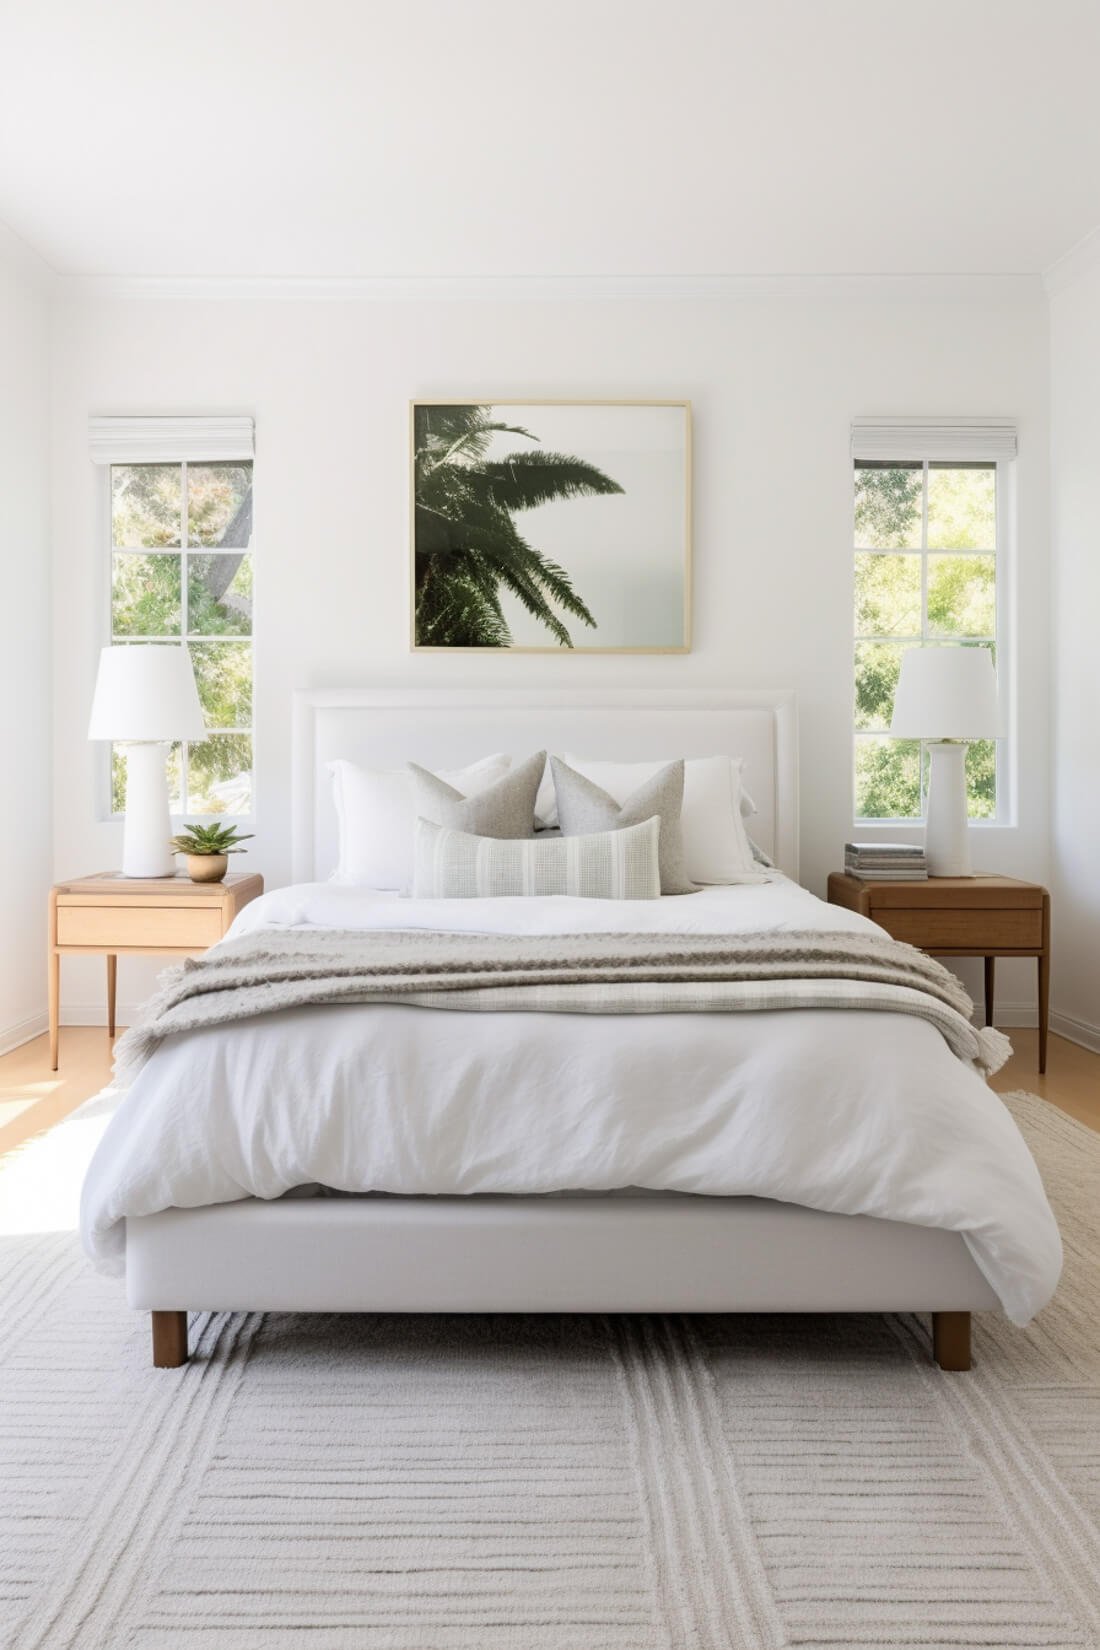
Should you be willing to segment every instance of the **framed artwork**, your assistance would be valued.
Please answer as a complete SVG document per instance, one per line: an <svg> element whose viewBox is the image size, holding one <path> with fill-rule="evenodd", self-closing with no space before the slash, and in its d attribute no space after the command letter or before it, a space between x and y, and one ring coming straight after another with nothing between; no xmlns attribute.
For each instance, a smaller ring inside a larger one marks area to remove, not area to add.
<svg viewBox="0 0 1100 1650"><path fill-rule="evenodd" d="M463 401L417 400L411 404L412 644L415 650L660 653L689 651L691 615L691 411L689 401Z"/></svg>

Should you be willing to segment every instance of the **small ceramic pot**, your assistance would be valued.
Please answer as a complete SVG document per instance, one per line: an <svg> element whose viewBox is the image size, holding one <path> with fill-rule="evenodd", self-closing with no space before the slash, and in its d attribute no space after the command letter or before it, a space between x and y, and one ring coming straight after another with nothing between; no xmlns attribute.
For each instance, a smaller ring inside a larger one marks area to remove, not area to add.
<svg viewBox="0 0 1100 1650"><path fill-rule="evenodd" d="M210 854L204 855L190 854L185 856L188 873L191 880L195 882L219 882L225 877L228 866L228 856L224 854Z"/></svg>

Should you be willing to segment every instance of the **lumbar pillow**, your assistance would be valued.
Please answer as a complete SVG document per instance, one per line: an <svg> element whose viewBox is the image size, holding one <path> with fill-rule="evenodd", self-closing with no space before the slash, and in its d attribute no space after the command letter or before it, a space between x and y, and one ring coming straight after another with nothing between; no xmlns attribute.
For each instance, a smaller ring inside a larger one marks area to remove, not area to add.
<svg viewBox="0 0 1100 1650"><path fill-rule="evenodd" d="M724 884L757 879L741 808L741 759L721 756L685 759L683 801L681 816L685 874L695 884ZM669 764L661 762L599 762L577 757L566 751L563 758L570 767L599 786L621 804L637 787Z"/></svg>
<svg viewBox="0 0 1100 1650"><path fill-rule="evenodd" d="M659 860L660 821L654 817L638 825L616 831L576 837L505 839L469 835L420 819L416 829L414 895L419 898L466 898L507 896L558 895L603 899L657 899L661 891Z"/></svg>
<svg viewBox="0 0 1100 1650"><path fill-rule="evenodd" d="M416 810L419 817L433 823L478 836L505 839L530 838L534 833L535 799L545 766L546 753L542 750L470 796L441 777L413 763L408 764L414 782Z"/></svg>
<svg viewBox="0 0 1100 1650"><path fill-rule="evenodd" d="M339 861L332 880L384 890L407 890L412 878L413 844L416 814L413 778L406 767L390 770L365 768L341 758L328 764L339 828ZM439 777L469 796L498 780L511 766L510 755L494 754L462 768L440 772Z"/></svg>
<svg viewBox="0 0 1100 1650"><path fill-rule="evenodd" d="M607 830L620 830L655 816L660 820L659 853L661 892L667 895L697 892L685 874L681 822L684 781L684 761L672 762L641 783L621 804L591 780L576 772L556 756L550 758L557 803L557 811L562 835L567 838Z"/></svg>

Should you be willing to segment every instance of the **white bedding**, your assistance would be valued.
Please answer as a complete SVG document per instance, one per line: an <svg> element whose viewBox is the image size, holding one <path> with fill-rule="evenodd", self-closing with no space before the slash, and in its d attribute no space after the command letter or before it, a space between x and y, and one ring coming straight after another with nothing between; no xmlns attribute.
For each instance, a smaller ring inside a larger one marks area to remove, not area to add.
<svg viewBox="0 0 1100 1650"><path fill-rule="evenodd" d="M887 1013L809 1010L729 1015L608 1016L447 1013L407 1006L347 1005L296 1010L167 1040L137 1077L101 1142L85 1183L81 1226L87 1250L104 1270L123 1269L126 1216L258 1196L269 1199L311 1183L344 1191L409 1193L542 1192L634 1186L709 1194L752 1195L961 1231L1009 1316L1023 1324L1051 1297L1061 1267L1061 1243L1032 1158L999 1098L952 1054L937 1031L921 1020ZM642 903L557 898L416 901L325 883L278 890L247 906L234 925L234 935L269 926L442 929L513 933L620 931L710 933L787 929L856 930L875 926L773 874L764 882Z"/></svg>

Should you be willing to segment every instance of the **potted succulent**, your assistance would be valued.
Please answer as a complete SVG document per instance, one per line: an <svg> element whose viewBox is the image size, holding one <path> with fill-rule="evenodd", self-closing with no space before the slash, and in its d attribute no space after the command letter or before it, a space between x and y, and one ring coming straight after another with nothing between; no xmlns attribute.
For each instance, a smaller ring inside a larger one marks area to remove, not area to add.
<svg viewBox="0 0 1100 1650"><path fill-rule="evenodd" d="M174 851L185 855L189 877L196 882L220 882L226 874L229 854L248 851L236 846L239 842L251 839L251 833L242 835L233 826L216 824L208 825L189 825L184 827L179 835L172 838L171 845Z"/></svg>

